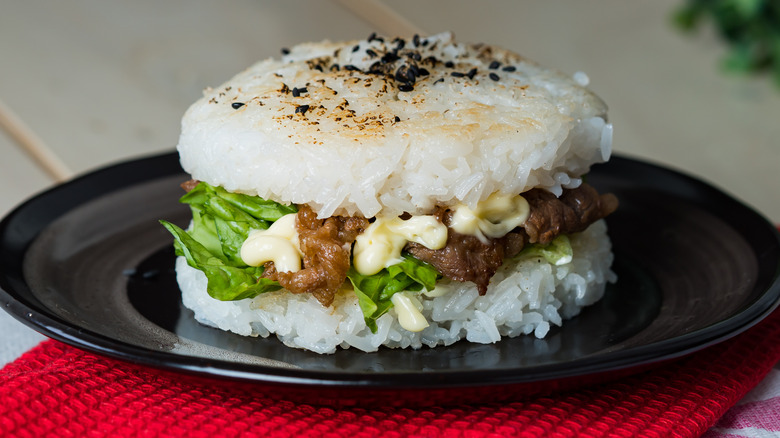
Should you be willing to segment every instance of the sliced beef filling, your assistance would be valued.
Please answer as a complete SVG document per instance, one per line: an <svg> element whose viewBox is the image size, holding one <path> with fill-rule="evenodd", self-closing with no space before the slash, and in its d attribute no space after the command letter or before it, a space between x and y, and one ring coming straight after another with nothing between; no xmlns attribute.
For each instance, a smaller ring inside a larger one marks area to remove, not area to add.
<svg viewBox="0 0 780 438"><path fill-rule="evenodd" d="M194 179L190 179L180 184L180 187L186 191L187 192L189 192L195 188L200 182L199 180Z"/></svg>
<svg viewBox="0 0 780 438"><path fill-rule="evenodd" d="M461 282L472 281L477 285L480 295L484 295L491 277L502 264L505 258L514 256L521 251L525 243L525 236L521 233L512 232L501 238L491 239L484 243L474 236L457 233L450 227L453 211L447 208L440 208L435 213L438 219L448 227L447 243L442 249L433 250L414 242L408 243L405 249L413 256L434 266L439 273L448 278Z"/></svg>
<svg viewBox="0 0 780 438"><path fill-rule="evenodd" d="M610 194L600 195L593 187L583 184L575 189L566 189L558 199L549 191L538 189L533 189L523 194L530 207L530 215L523 227L524 232L528 235L528 242L547 244L559 235L583 231L592 223L607 216L617 209L618 201L614 195Z"/></svg>
<svg viewBox="0 0 780 438"><path fill-rule="evenodd" d="M279 282L282 287L294 293L312 293L319 302L328 307L333 301L336 293L345 281L350 265L351 245L355 239L368 225L368 220L361 217L344 217L336 216L322 220L306 205L299 207L296 225L300 243L300 248L303 253L303 268L296 272L277 272L273 262L265 263L263 276Z"/></svg>
<svg viewBox="0 0 780 438"><path fill-rule="evenodd" d="M607 216L617 208L618 202L615 196L611 194L600 195L595 189L584 183L578 188L565 190L560 198L545 190L533 189L523 194L530 207L530 216L522 228L518 228L499 239L489 239L485 244L474 236L460 234L450 228L452 213L449 209L441 209L435 213L443 224L448 225L448 239L444 249L432 250L413 242L407 245L406 250L413 256L434 266L443 276L458 281L471 281L476 284L480 295L485 295L491 278L503 263L504 259L518 254L527 243L549 243L558 235L583 231L592 223Z"/></svg>

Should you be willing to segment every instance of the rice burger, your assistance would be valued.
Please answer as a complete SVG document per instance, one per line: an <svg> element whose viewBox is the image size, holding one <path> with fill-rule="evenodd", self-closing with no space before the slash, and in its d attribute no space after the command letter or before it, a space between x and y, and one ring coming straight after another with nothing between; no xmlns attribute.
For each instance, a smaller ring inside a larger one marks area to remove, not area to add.
<svg viewBox="0 0 780 438"><path fill-rule="evenodd" d="M613 127L606 122L606 105L588 89L585 75L568 76L542 67L511 52L487 44L457 44L449 33L424 38L392 39L372 35L364 41L310 43L283 50L282 58L261 61L217 88L211 89L184 114L178 148L182 166L192 177L181 200L192 208L193 219L187 231L162 221L175 238L177 279L186 305L201 323L249 336L276 336L287 345L326 354L348 346L371 352L380 348L448 345L462 339L485 344L525 333L540 337L603 296L605 284L612 279L610 243L602 219L617 207L617 200L610 194L600 194L582 180L592 164L609 159Z"/></svg>

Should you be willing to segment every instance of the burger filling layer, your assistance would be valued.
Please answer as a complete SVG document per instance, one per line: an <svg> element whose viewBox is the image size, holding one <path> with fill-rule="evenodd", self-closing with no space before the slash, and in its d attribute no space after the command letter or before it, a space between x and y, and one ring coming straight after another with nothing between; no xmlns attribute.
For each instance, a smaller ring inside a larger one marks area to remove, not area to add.
<svg viewBox="0 0 780 438"><path fill-rule="evenodd" d="M207 275L209 295L220 300L235 300L253 297L261 293L282 288L294 293L310 293L324 306L331 305L336 294L349 285L358 297L367 326L375 332L377 319L394 306L402 327L417 332L427 326L416 294L422 291L432 292L441 276L457 281L475 283L481 296L486 293L491 278L506 259L522 255L543 257L557 264L568 263L572 256L567 234L582 231L617 208L617 199L611 194L600 194L586 183L575 189L566 189L560 197L539 188L514 196L495 194L472 209L466 206L438 207L431 215L372 218L335 216L321 220L309 206L287 206L253 196L231 193L203 182L188 182L182 185L188 192L180 201L190 205L193 213L192 224L188 232L168 222L161 221L174 236L177 254L185 257L189 265L202 271Z"/></svg>

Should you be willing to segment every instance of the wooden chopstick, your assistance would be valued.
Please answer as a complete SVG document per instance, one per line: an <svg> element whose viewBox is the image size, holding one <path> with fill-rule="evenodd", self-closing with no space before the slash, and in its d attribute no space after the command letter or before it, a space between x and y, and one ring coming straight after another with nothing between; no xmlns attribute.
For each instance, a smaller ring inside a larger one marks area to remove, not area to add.
<svg viewBox="0 0 780 438"><path fill-rule="evenodd" d="M333 0L368 23L379 32L389 36L410 37L415 34L425 35L426 33L419 27L383 3L377 0Z"/></svg>
<svg viewBox="0 0 780 438"><path fill-rule="evenodd" d="M27 154L56 182L62 182L70 179L73 175L73 171L44 143L42 139L35 134L11 109L0 100L0 129L4 130L21 148Z"/></svg>

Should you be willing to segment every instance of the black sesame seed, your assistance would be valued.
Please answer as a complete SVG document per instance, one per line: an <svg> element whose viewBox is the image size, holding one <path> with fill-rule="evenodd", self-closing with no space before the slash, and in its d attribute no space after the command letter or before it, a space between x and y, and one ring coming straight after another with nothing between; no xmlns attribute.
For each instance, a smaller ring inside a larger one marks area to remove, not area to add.
<svg viewBox="0 0 780 438"><path fill-rule="evenodd" d="M412 41L415 47L419 46L420 44L420 38L418 34L415 34L413 37Z"/></svg>
<svg viewBox="0 0 780 438"><path fill-rule="evenodd" d="M499 81L500 79L500 77L495 73L491 72L489 75L490 79L492 79L494 81Z"/></svg>
<svg viewBox="0 0 780 438"><path fill-rule="evenodd" d="M289 54L290 52L291 51L287 48L282 48L281 51L282 54L285 55Z"/></svg>
<svg viewBox="0 0 780 438"><path fill-rule="evenodd" d="M367 72L369 74L383 74L385 73L382 68L382 62L378 61L377 61L370 66Z"/></svg>
<svg viewBox="0 0 780 438"><path fill-rule="evenodd" d="M299 113L303 115L308 111L309 107L309 105L302 105L296 107L295 112L296 114Z"/></svg>
<svg viewBox="0 0 780 438"><path fill-rule="evenodd" d="M406 70L403 65L397 68L399 69L395 71L395 75L393 76L397 82L407 82L406 79Z"/></svg>
<svg viewBox="0 0 780 438"><path fill-rule="evenodd" d="M402 84L398 86L399 91L404 92L408 92L412 91L414 87L413 86L412 84Z"/></svg>
<svg viewBox="0 0 780 438"><path fill-rule="evenodd" d="M396 61L400 58L399 57L395 52L387 52L382 56L381 61L384 63L391 63Z"/></svg>
<svg viewBox="0 0 780 438"><path fill-rule="evenodd" d="M395 116L394 120L396 123L401 121L399 120L401 120L399 116Z"/></svg>
<svg viewBox="0 0 780 438"><path fill-rule="evenodd" d="M500 68L501 63L497 61L492 61L489 66L489 69L497 69L499 66Z"/></svg>
<svg viewBox="0 0 780 438"><path fill-rule="evenodd" d="M433 84L436 84L444 81L444 78L440 78L435 81L434 82Z"/></svg>
<svg viewBox="0 0 780 438"><path fill-rule="evenodd" d="M300 97L300 90L298 88L294 88L293 87L292 92L293 97Z"/></svg>
<svg viewBox="0 0 780 438"><path fill-rule="evenodd" d="M352 49L352 51L353 53L358 51L360 47L359 45L355 45Z"/></svg>
<svg viewBox="0 0 780 438"><path fill-rule="evenodd" d="M319 64L318 64L314 66L314 69L319 70L317 71L323 72L323 66Z"/></svg>
<svg viewBox="0 0 780 438"><path fill-rule="evenodd" d="M405 40L398 38L395 41L396 45L395 50L400 50L404 48L405 46Z"/></svg>
<svg viewBox="0 0 780 438"><path fill-rule="evenodd" d="M366 52L371 58L378 56L376 52L375 51L371 49L367 49Z"/></svg>
<svg viewBox="0 0 780 438"><path fill-rule="evenodd" d="M514 66L505 66L507 67L503 67L502 70L508 72L512 72L516 71L516 67Z"/></svg>
<svg viewBox="0 0 780 438"><path fill-rule="evenodd" d="M348 71L359 71L361 70L357 67L353 65L345 65L343 68Z"/></svg>
<svg viewBox="0 0 780 438"><path fill-rule="evenodd" d="M477 68L472 68L467 74L467 75L469 79L473 79L474 77L477 73Z"/></svg>
<svg viewBox="0 0 780 438"><path fill-rule="evenodd" d="M416 81L416 77L414 69L411 66L403 65L397 69L394 75L395 80L399 82L408 83L412 83L412 84Z"/></svg>
<svg viewBox="0 0 780 438"><path fill-rule="evenodd" d="M445 67L449 68L453 68L454 67L454 63L452 61L448 61L444 63Z"/></svg>
<svg viewBox="0 0 780 438"><path fill-rule="evenodd" d="M232 106L233 109L238 109L245 105L244 103L238 102L233 102L231 106Z"/></svg>
<svg viewBox="0 0 780 438"><path fill-rule="evenodd" d="M451 76L461 78L467 76L463 73L459 72L451 72Z"/></svg>
<svg viewBox="0 0 780 438"><path fill-rule="evenodd" d="M368 37L367 41L369 42L376 41L380 42L384 42L384 38L377 36L376 32L374 32Z"/></svg>
<svg viewBox="0 0 780 438"><path fill-rule="evenodd" d="M424 68L419 68L418 71L418 75L421 76L427 76L430 74L428 70Z"/></svg>
<svg viewBox="0 0 780 438"><path fill-rule="evenodd" d="M339 64L333 64L330 68L331 71L339 71L340 68Z"/></svg>

